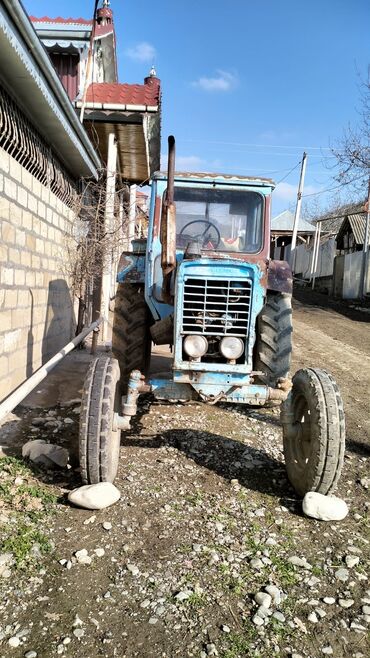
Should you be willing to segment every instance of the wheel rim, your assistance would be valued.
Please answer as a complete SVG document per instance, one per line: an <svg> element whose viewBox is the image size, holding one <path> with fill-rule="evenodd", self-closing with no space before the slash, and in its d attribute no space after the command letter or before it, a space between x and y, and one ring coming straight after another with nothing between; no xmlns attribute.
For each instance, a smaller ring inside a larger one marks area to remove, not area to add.
<svg viewBox="0 0 370 658"><path fill-rule="evenodd" d="M312 443L311 439L312 435L311 418L310 409L306 397L302 394L297 394L293 400L293 412L295 435L292 445L293 457L299 469L305 470L310 459L312 450Z"/></svg>

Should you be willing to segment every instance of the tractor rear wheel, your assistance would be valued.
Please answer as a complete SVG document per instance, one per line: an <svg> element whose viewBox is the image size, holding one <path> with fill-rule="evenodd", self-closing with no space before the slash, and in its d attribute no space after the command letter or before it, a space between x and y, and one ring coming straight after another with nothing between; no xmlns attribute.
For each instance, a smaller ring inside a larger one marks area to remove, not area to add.
<svg viewBox="0 0 370 658"><path fill-rule="evenodd" d="M310 490L326 495L335 490L342 470L345 447L345 420L342 399L337 385L333 377L324 370L309 368L297 370L292 380L293 385L288 397L282 406L281 414L285 460L289 480L299 495L303 496Z"/></svg>
<svg viewBox="0 0 370 658"><path fill-rule="evenodd" d="M292 348L292 320L291 295L282 293L274 293L268 292L265 305L257 319L257 336L255 348L255 360L254 369L263 373L256 378L256 383L264 384L272 388L276 388L280 379L287 377L290 367Z"/></svg>
<svg viewBox="0 0 370 658"><path fill-rule="evenodd" d="M120 430L113 431L113 417L115 413L121 411L121 397L119 391L119 368L118 363L115 359L105 356L101 356L92 361L85 379L81 405L79 436L79 449L81 476L84 484L95 484L101 482L113 482L117 473L120 447Z"/></svg>
<svg viewBox="0 0 370 658"><path fill-rule="evenodd" d="M117 289L115 303L113 325L112 351L119 363L120 371L120 384L122 394L126 394L130 373L134 370L138 370L144 374L148 373L150 362L151 346L150 323L150 313L144 297L144 288L130 283L120 283Z"/></svg>

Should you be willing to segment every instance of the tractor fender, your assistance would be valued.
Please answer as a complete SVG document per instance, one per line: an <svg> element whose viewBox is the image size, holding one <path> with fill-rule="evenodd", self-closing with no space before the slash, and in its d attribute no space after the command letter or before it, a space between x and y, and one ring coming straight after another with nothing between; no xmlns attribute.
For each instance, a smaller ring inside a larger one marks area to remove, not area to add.
<svg viewBox="0 0 370 658"><path fill-rule="evenodd" d="M145 254L135 254L131 252L123 252L120 258L118 267L117 280L118 283L128 282L133 283L143 283L145 280Z"/></svg>
<svg viewBox="0 0 370 658"><path fill-rule="evenodd" d="M267 290L285 293L292 294L293 284L293 278L291 269L289 263L285 261L275 260L270 260L268 267L267 278Z"/></svg>

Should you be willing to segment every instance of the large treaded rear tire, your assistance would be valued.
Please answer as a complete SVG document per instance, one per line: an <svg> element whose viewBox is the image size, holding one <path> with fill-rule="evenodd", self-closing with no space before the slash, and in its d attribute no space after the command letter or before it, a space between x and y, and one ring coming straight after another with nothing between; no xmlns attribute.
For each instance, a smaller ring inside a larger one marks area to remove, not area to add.
<svg viewBox="0 0 370 658"><path fill-rule="evenodd" d="M122 283L118 285L116 294L113 324L112 350L119 363L120 371L120 383L122 394L126 394L128 381L131 371L138 370L144 374L148 373L150 363L151 345L151 337L150 332L151 316L145 300L143 287L127 283Z"/></svg>
<svg viewBox="0 0 370 658"><path fill-rule="evenodd" d="M310 490L326 495L332 493L337 486L343 465L345 448L345 419L342 399L337 385L333 377L324 370L308 368L296 372L292 381L293 387L282 407L283 435L285 461L289 480L299 495L303 496ZM295 436L293 430L300 426L300 432Z"/></svg>
<svg viewBox="0 0 370 658"><path fill-rule="evenodd" d="M101 356L92 361L85 379L81 405L79 439L79 449L81 476L84 484L95 484L99 482L113 482L117 473L120 447L120 430L113 431L113 414L120 411L121 402L118 383L119 379L119 369L118 362L111 357Z"/></svg>
<svg viewBox="0 0 370 658"><path fill-rule="evenodd" d="M268 292L265 305L258 317L257 324L257 337L255 349L255 359L254 370L261 371L265 374L258 376L258 382L267 385L272 388L276 388L278 383L279 379L287 377L290 367L292 348L292 320L291 295L282 293L274 293Z"/></svg>

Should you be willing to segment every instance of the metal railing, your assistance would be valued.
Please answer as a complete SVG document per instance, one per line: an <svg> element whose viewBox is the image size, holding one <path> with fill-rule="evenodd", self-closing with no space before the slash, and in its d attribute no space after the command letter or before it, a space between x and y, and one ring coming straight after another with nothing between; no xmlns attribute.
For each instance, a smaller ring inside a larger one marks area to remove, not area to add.
<svg viewBox="0 0 370 658"><path fill-rule="evenodd" d="M32 125L7 92L0 85L0 146L39 181L48 188L64 203L70 207L74 204L77 193L76 187L55 156L50 148L43 140Z"/></svg>

